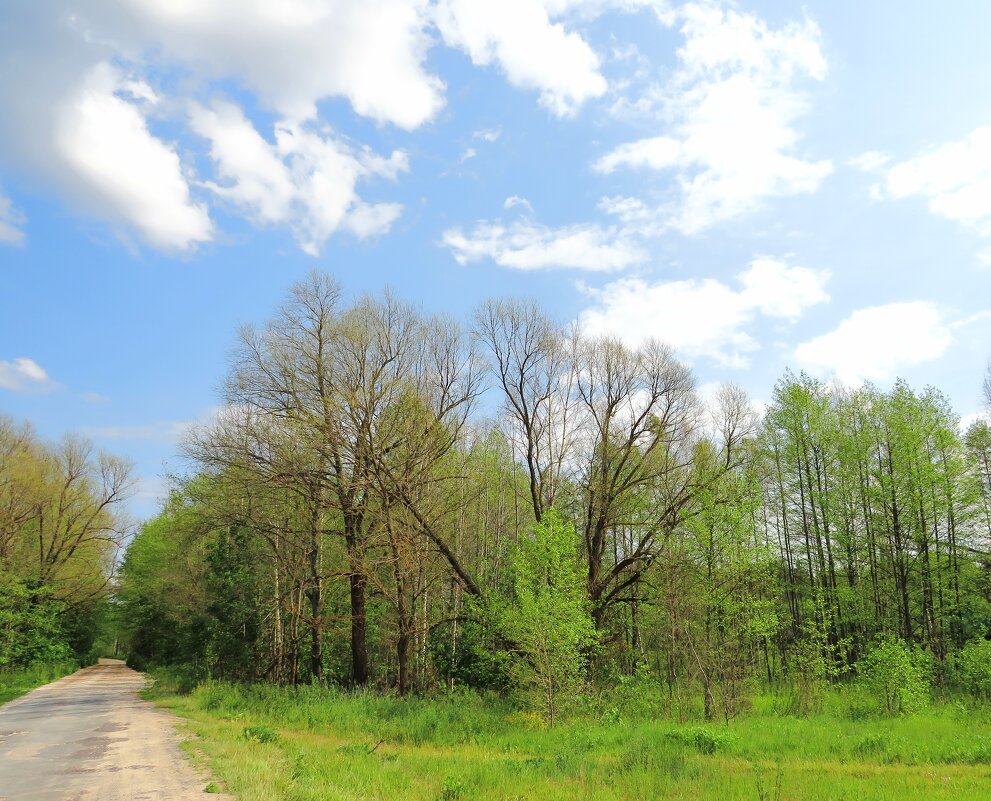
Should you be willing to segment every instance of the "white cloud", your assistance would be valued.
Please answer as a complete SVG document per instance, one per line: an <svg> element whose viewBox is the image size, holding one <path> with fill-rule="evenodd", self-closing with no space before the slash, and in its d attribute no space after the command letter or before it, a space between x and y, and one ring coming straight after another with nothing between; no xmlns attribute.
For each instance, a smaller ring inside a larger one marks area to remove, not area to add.
<svg viewBox="0 0 991 801"><path fill-rule="evenodd" d="M463 163L477 156L477 152L474 147L469 147L463 150L459 158L459 162Z"/></svg>
<svg viewBox="0 0 991 801"><path fill-rule="evenodd" d="M959 424L959 430L964 433L975 423L981 421L991 424L991 414L984 411L977 411L961 416Z"/></svg>
<svg viewBox="0 0 991 801"><path fill-rule="evenodd" d="M954 341L950 326L933 303L917 301L874 306L856 310L832 331L800 344L794 354L796 360L804 368L821 375L834 375L845 384L857 385L869 380L880 381L895 377L898 370L940 357Z"/></svg>
<svg viewBox="0 0 991 801"><path fill-rule="evenodd" d="M743 367L749 363L748 354L760 349L760 345L749 329L758 316L794 322L808 307L830 300L825 288L830 274L766 258L757 258L736 277L738 288L714 279L690 279L652 283L636 278L620 279L599 290L589 290L596 304L582 312L579 319L582 328L592 334L609 333L635 345L652 338L669 343L689 358L706 358L726 366Z"/></svg>
<svg viewBox="0 0 991 801"><path fill-rule="evenodd" d="M525 219L508 224L481 221L467 234L457 227L443 232L441 244L449 248L457 261L462 264L487 258L504 267L522 270L572 268L595 271L607 271L621 269L646 261L647 255L643 249L617 229L601 227L593 224L580 224L553 228Z"/></svg>
<svg viewBox="0 0 991 801"><path fill-rule="evenodd" d="M315 117L320 99L346 97L357 114L411 130L431 119L443 105L443 83L422 66L430 43L426 30L430 13L428 0L326 0L120 0L137 22L139 43L160 49L164 56L216 78L234 78L257 95L261 101L284 118L298 121Z"/></svg>
<svg viewBox="0 0 991 801"><path fill-rule="evenodd" d="M577 4L566 2L546 2L542 0L502 0L498 3L475 0L439 0L435 9L435 21L446 43L467 53L475 65L485 66L495 63L499 65L512 85L518 88L539 91L541 103L557 116L572 115L585 101L604 95L608 85L600 70L600 58L577 32L566 30L563 24L552 20Z"/></svg>
<svg viewBox="0 0 991 801"><path fill-rule="evenodd" d="M508 210L513 208L518 207L532 214L534 210L529 200L525 197L513 195L514 196L507 197L503 205L504 209Z"/></svg>
<svg viewBox="0 0 991 801"><path fill-rule="evenodd" d="M640 111L658 112L666 127L663 134L625 143L600 158L594 165L599 172L611 173L621 168L675 171L680 193L674 207L657 209L656 215L665 225L690 234L750 211L766 198L813 192L833 168L829 160L807 161L793 154L799 138L795 123L809 105L798 83L803 79L822 80L827 72L818 27L809 19L774 29L755 16L706 4L688 3L669 18L680 21L685 44L678 50L678 67L667 84L648 93L633 104Z"/></svg>
<svg viewBox="0 0 991 801"><path fill-rule="evenodd" d="M975 130L962 140L948 143L912 158L893 164L885 154L864 154L877 156L873 159L860 157L855 165L864 171L881 174L884 180L877 193L891 199L918 197L926 199L930 212L970 227L982 236L991 236L991 127L983 127Z"/></svg>
<svg viewBox="0 0 991 801"><path fill-rule="evenodd" d="M387 231L402 209L393 203L367 204L356 194L358 180L377 176L392 179L409 167L405 152L395 151L386 159L366 149L356 151L351 146L328 130L314 130L312 125L281 121L275 125L275 140L272 144L261 135L238 107L230 103L215 103L210 109L193 103L190 114L191 129L210 142L210 152L220 181L205 183L217 195L229 201L260 224L288 224L304 252L317 255L327 238L343 226L361 238Z"/></svg>
<svg viewBox="0 0 991 801"><path fill-rule="evenodd" d="M24 215L13 206L9 198L0 193L0 244L18 245L23 243L25 238L24 232L21 227L26 221Z"/></svg>
<svg viewBox="0 0 991 801"><path fill-rule="evenodd" d="M878 151L871 150L860 154L852 158L848 159L847 164L852 167L867 172L877 171L890 162L891 158L888 154Z"/></svg>
<svg viewBox="0 0 991 801"><path fill-rule="evenodd" d="M47 392L57 388L58 384L49 377L45 369L32 359L25 357L21 357L8 361L0 361L0 389L29 394L38 394Z"/></svg>
<svg viewBox="0 0 991 801"><path fill-rule="evenodd" d="M502 132L500 127L496 129L481 129L473 132L473 138L479 139L483 141L491 143L497 141L500 137Z"/></svg>
<svg viewBox="0 0 991 801"><path fill-rule="evenodd" d="M78 90L59 110L55 135L55 149L64 169L71 175L77 191L85 197L87 211L112 220L122 219L133 225L145 240L153 246L168 249L187 250L211 238L212 224L205 205L193 202L175 148L151 135L142 106L124 96L126 84L119 71L107 63L100 63L87 74Z"/></svg>
<svg viewBox="0 0 991 801"><path fill-rule="evenodd" d="M194 421L158 421L152 423L128 425L117 425L88 427L83 429L83 434L96 439L131 440L149 441L172 444L180 441L195 423Z"/></svg>

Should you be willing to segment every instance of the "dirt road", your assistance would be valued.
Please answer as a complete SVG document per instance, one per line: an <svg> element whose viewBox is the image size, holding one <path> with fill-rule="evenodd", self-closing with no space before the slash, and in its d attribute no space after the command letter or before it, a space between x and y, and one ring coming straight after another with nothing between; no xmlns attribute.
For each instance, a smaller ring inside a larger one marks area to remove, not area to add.
<svg viewBox="0 0 991 801"><path fill-rule="evenodd" d="M0 801L182 801L223 797L203 794L208 780L193 770L179 748L172 717L137 696L144 683L143 676L116 660L101 660L99 664L52 683L0 708Z"/></svg>

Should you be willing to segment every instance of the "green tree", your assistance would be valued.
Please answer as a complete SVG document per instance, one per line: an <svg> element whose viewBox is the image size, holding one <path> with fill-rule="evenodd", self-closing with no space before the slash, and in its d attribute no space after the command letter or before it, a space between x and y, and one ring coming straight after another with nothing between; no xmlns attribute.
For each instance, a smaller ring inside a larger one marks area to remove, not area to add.
<svg viewBox="0 0 991 801"><path fill-rule="evenodd" d="M532 535L521 538L513 557L513 599L501 612L504 633L514 644L520 656L513 671L520 685L534 688L540 693L548 723L554 725L564 698L571 696L581 687L585 675L588 655L598 641L589 608L583 573L578 562L578 540L574 527L554 509L546 510L540 523L535 524Z"/></svg>
<svg viewBox="0 0 991 801"><path fill-rule="evenodd" d="M862 678L888 714L903 714L915 712L927 705L930 699L932 670L930 657L919 648L914 648L897 637L881 636L874 646L858 663L857 668Z"/></svg>

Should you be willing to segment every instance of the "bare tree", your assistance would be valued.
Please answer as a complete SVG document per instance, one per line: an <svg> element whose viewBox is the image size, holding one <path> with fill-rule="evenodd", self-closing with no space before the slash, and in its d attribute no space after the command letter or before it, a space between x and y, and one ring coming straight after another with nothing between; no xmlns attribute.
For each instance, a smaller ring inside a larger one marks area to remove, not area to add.
<svg viewBox="0 0 991 801"><path fill-rule="evenodd" d="M34 500L33 521L35 532L38 583L53 586L58 598L70 602L89 600L103 592L112 576L118 555L129 530L128 520L120 513L122 504L129 497L134 485L130 462L108 454L95 452L92 444L84 439L66 437L42 462L41 482Z"/></svg>
<svg viewBox="0 0 991 801"><path fill-rule="evenodd" d="M692 375L667 346L651 341L634 350L612 338L595 338L582 342L576 352L580 361L578 390L585 412L587 440L577 478L583 495L583 528L588 567L588 587L596 623L600 626L607 607L622 599L625 590L638 582L655 557L660 539L672 531L695 492L695 477L692 469L698 422L698 406Z"/></svg>
<svg viewBox="0 0 991 801"><path fill-rule="evenodd" d="M565 466L573 445L575 364L571 341L546 316L535 303L510 300L489 300L477 310L474 319L475 333L489 352L491 371L502 393L504 410L509 423L509 436L521 454L529 479L530 499L536 521L540 521L545 510L554 505L561 487Z"/></svg>

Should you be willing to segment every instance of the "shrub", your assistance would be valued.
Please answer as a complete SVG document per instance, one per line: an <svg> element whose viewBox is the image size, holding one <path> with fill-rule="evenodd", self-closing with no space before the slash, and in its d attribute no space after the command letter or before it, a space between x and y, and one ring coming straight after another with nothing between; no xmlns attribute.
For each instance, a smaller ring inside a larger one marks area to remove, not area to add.
<svg viewBox="0 0 991 801"><path fill-rule="evenodd" d="M966 692L984 700L991 700L991 641L976 639L967 643L954 659L954 671L956 681Z"/></svg>
<svg viewBox="0 0 991 801"><path fill-rule="evenodd" d="M693 747L701 753L710 755L726 748L730 741L729 735L720 733L701 727L694 727L686 729L676 730L667 734L670 739Z"/></svg>
<svg viewBox="0 0 991 801"><path fill-rule="evenodd" d="M858 662L858 672L884 711L890 714L910 714L923 708L929 703L932 677L931 658L920 649L914 649L898 638L882 635L867 655Z"/></svg>

